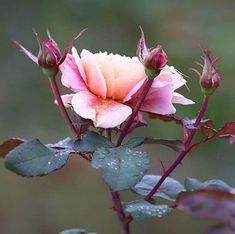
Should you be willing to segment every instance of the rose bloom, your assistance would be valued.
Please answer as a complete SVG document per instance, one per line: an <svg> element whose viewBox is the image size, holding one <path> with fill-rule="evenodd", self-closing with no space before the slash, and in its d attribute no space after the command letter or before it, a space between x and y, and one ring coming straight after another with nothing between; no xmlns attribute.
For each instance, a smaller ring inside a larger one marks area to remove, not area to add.
<svg viewBox="0 0 235 234"><path fill-rule="evenodd" d="M75 48L72 48L72 54L68 54L64 62L59 66L62 73L61 81L64 86L72 90L72 94L63 95L62 99L66 107L72 106L75 112L83 118L92 120L95 127L108 128L113 128L118 126L126 120L131 114L136 101L143 88L143 84L148 80L144 70L144 67L137 57L132 57L121 56L117 54L110 54L103 52L93 54L84 48L79 56ZM155 79L139 111L141 111L166 115L175 113L177 109L172 105L175 103L186 105L195 103L174 91L186 83L182 76L172 67L166 65ZM141 113L137 116L141 119Z"/></svg>

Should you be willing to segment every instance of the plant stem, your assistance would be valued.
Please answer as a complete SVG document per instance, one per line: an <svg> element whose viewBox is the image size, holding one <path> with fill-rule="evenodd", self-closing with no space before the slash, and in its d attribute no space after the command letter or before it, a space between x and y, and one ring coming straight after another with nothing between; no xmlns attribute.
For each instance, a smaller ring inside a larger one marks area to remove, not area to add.
<svg viewBox="0 0 235 234"><path fill-rule="evenodd" d="M112 195L113 205L114 203L114 209L117 214L117 216L119 224L120 230L120 234L129 234L130 232L129 226L129 222L125 221L127 220L125 213L124 213L120 197L119 192L115 191L114 192L111 188L110 190Z"/></svg>
<svg viewBox="0 0 235 234"><path fill-rule="evenodd" d="M140 109L142 104L148 93L149 89L150 89L153 82L153 79L148 79L145 85L142 93L138 99L136 104L131 115L130 116L123 130L122 130L117 142L116 146L120 146L122 143L122 142L128 133L129 129L131 126Z"/></svg>
<svg viewBox="0 0 235 234"><path fill-rule="evenodd" d="M190 146L192 140L195 135L197 130L196 127L198 127L205 113L208 106L209 97L205 95L199 112L195 122L194 125L195 129L192 129L190 133L185 141L184 147L185 147L183 151L181 152L177 158L168 169L164 172L162 176L158 182L149 193L145 198L147 201L155 194L165 180L176 168L182 161L187 154L191 149Z"/></svg>
<svg viewBox="0 0 235 234"><path fill-rule="evenodd" d="M56 100L61 113L64 120L72 132L76 137L78 139L80 139L80 135L77 131L72 122L68 114L61 98L60 92L57 85L55 77L50 77L49 79L52 92L53 92L54 97Z"/></svg>

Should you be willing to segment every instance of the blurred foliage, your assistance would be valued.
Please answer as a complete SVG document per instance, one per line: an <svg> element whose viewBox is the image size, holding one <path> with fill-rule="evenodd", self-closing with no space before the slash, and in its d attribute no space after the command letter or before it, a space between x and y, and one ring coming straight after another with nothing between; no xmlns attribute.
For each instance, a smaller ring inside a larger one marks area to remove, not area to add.
<svg viewBox="0 0 235 234"><path fill-rule="evenodd" d="M1 12L0 31L1 39L0 68L1 72L0 87L0 141L12 136L30 139L36 136L46 142L54 142L70 134L55 106L48 86L48 82L37 67L24 57L12 43L11 38L16 39L36 53L38 49L36 41L31 29L35 27L42 37L47 26L62 48L85 26L89 29L76 44L77 49L87 48L92 51L106 51L134 56L139 34L139 24L144 28L149 47L159 43L163 45L169 55L170 63L189 76L188 81L190 94L185 87L180 91L197 102L194 106L187 107L177 107L179 116L187 115L191 118L197 113L201 98L201 94L196 76L187 69L194 66L193 62L200 59L200 52L195 43L199 40L216 54L223 54L223 59L218 63L223 79L222 87L213 95L206 117L216 119L216 126L220 126L227 120L234 121L235 113L235 107L234 103L235 93L234 63L235 59L235 32L234 28L235 16L234 12L235 4L234 0L184 0L180 1L160 0L135 0L131 1L97 0L35 1L15 0L11 1L1 0ZM47 177L32 179L23 179L6 170L1 161L0 180L1 189L0 196L0 227L1 233L14 234L49 234L56 233L67 228L79 227L102 234L110 233L114 234L118 233L116 226L115 217L111 210L111 200L107 189L100 178L100 173L91 169L86 162L73 158L65 168ZM225 140L216 140L194 151L185 161L183 165L171 176L183 181L186 175L204 180L212 178L220 178L235 186L234 178L235 174L234 169L235 163L234 146L230 146ZM198 220L194 220L178 212L164 219L153 219L132 224L133 233L137 234L144 233L189 233L194 234L201 233L206 223ZM136 133L158 137L177 138L181 137L181 129L173 124L162 123L157 121L151 123L151 127L140 130ZM175 154L163 147L153 146L145 149L151 156L152 164L151 173L160 173L160 158L168 164L175 158ZM129 193L124 193L124 199L128 200L135 195Z"/></svg>

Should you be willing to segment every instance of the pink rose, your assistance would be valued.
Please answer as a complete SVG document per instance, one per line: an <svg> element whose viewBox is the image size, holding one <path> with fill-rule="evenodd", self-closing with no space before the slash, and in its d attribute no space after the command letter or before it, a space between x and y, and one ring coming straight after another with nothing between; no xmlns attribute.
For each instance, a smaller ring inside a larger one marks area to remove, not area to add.
<svg viewBox="0 0 235 234"><path fill-rule="evenodd" d="M75 93L62 96L65 106L72 106L75 112L80 116L86 119L91 119L96 127L107 128L113 128L121 124L131 115L133 106L143 84L147 79L144 71L144 67L137 57L131 57L121 56L117 54L97 53L93 54L87 50L82 50L80 57L75 48L72 48L72 54L68 54L64 62L59 66L62 73L62 84L73 91ZM186 83L183 78L173 67L165 66L155 80L141 108L141 111L162 114L174 114L176 111L172 103L186 104L193 104L192 101L173 91Z"/></svg>

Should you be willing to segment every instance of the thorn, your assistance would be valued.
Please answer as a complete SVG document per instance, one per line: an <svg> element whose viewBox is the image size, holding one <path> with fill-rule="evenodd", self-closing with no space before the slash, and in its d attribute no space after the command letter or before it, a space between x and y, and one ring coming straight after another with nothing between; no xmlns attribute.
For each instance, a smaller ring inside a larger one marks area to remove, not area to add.
<svg viewBox="0 0 235 234"><path fill-rule="evenodd" d="M165 171L165 167L162 160L160 160L160 162L163 174L165 174L166 170Z"/></svg>

